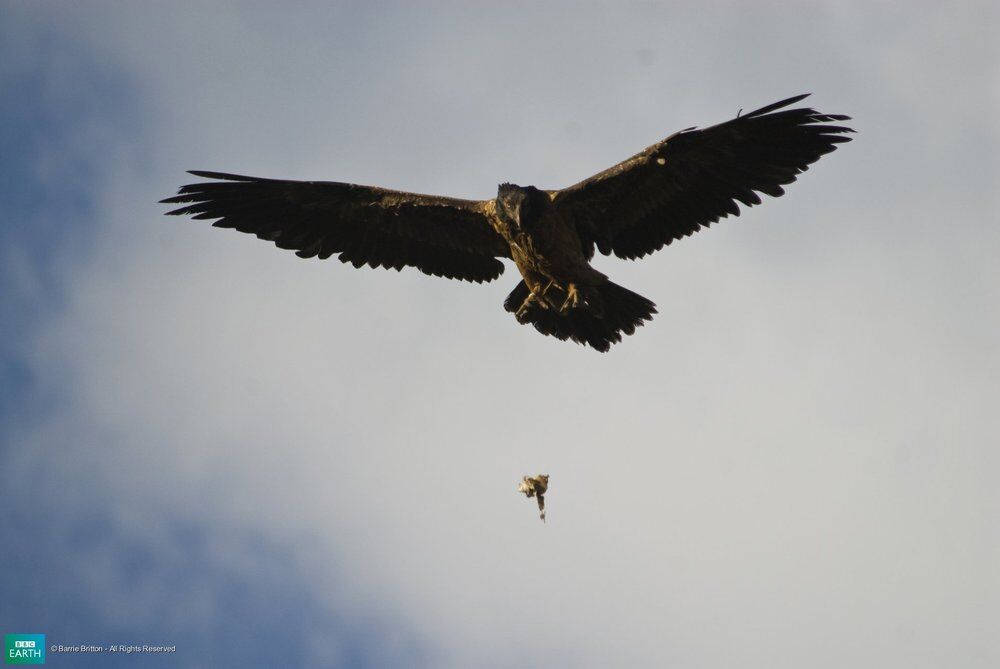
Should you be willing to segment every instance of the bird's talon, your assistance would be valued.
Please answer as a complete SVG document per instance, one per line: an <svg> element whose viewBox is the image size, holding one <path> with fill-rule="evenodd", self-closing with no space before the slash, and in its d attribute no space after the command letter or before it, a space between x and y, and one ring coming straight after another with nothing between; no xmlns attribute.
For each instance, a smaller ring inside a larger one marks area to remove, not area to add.
<svg viewBox="0 0 1000 669"><path fill-rule="evenodd" d="M532 305L539 301L537 293L531 292L525 299L515 313L515 317L518 322L523 324L528 322L527 314Z"/></svg>
<svg viewBox="0 0 1000 669"><path fill-rule="evenodd" d="M569 283L567 290L567 296L560 308L560 312L564 313L571 309L577 308L581 306L582 302L579 291L574 283Z"/></svg>

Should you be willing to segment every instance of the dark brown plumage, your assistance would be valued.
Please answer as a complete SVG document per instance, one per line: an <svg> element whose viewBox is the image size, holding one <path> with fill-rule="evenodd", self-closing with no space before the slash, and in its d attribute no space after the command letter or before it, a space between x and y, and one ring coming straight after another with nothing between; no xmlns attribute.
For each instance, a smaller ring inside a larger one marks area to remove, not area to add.
<svg viewBox="0 0 1000 669"><path fill-rule="evenodd" d="M740 214L739 202L748 207L761 203L758 193L778 197L808 166L849 139L850 128L832 124L848 116L822 114L810 108L785 109L807 96L801 94L709 128L683 130L612 167L566 189L549 191L503 183L493 200L476 201L410 193L336 182L286 181L193 170L191 174L212 180L185 186L162 202L185 205L167 213L214 221L215 227L228 227L266 239L303 257L338 258L357 267L416 268L427 274L476 282L495 280L503 271L502 259L512 259L523 277L503 305L523 323L531 323L540 333L606 350L657 312L651 301L611 282L589 264L596 251L636 260L727 216Z"/></svg>

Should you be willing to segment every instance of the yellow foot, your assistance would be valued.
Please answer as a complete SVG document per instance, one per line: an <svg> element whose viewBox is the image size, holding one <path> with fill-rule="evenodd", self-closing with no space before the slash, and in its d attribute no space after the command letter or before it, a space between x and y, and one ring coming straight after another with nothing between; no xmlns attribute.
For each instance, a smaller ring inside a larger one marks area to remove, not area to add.
<svg viewBox="0 0 1000 669"><path fill-rule="evenodd" d="M583 301L575 283L569 283L567 289L567 296L560 308L560 312L564 313L570 309L578 308L583 302Z"/></svg>
<svg viewBox="0 0 1000 669"><path fill-rule="evenodd" d="M538 294L531 292L525 299L522 304L515 313L515 317L518 322L523 324L527 322L527 315L528 311L538 300Z"/></svg>
<svg viewBox="0 0 1000 669"><path fill-rule="evenodd" d="M535 306L546 307L544 298L545 292L550 287L546 286L544 290L540 293L531 291L514 313L514 318L516 318L518 323L528 323L528 310Z"/></svg>

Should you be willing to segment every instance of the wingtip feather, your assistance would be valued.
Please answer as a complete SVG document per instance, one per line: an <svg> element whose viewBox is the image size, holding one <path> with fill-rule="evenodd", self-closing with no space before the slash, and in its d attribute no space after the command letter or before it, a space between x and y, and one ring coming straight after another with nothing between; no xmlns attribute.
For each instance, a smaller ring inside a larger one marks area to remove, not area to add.
<svg viewBox="0 0 1000 669"><path fill-rule="evenodd" d="M192 175L204 178L232 181L255 181L254 177L234 174L200 170L188 170L187 172Z"/></svg>
<svg viewBox="0 0 1000 669"><path fill-rule="evenodd" d="M751 118L762 115L781 108L786 107L802 100L810 96L812 93L803 93L771 104L744 115L742 118Z"/></svg>

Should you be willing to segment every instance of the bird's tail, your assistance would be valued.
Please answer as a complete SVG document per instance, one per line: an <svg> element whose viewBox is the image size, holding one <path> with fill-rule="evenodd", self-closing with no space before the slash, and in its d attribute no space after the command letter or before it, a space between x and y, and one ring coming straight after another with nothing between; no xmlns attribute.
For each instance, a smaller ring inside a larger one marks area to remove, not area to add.
<svg viewBox="0 0 1000 669"><path fill-rule="evenodd" d="M651 320L656 311L655 304L646 298L607 280L601 285L587 288L596 292L595 299L576 307L561 311L552 307L540 300L531 302L519 317L519 322L532 324L540 333L564 340L569 339L579 344L588 345L601 352L606 352L611 345L622 340L622 336L634 334L636 328ZM519 311L531 293L522 280L505 300L504 307L508 312L515 313Z"/></svg>

